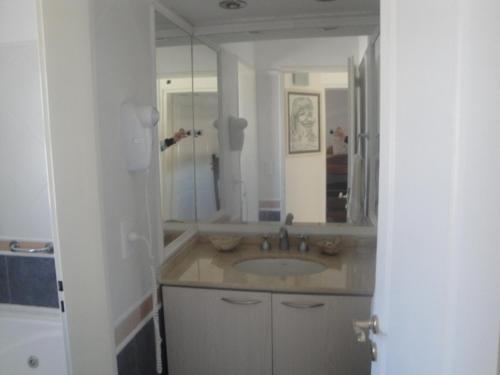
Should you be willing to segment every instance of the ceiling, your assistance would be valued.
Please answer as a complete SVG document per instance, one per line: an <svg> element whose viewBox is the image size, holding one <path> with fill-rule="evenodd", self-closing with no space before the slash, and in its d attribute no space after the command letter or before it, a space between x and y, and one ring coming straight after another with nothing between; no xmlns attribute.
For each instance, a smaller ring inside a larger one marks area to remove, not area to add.
<svg viewBox="0 0 500 375"><path fill-rule="evenodd" d="M159 0L160 3L192 25L194 34L205 37L216 43L224 43L242 41L314 37L367 35L372 34L377 30L379 22L379 0L339 0L329 1L307 0L248 0L245 8L237 10L227 10L219 7L219 0ZM180 35L174 31L176 27L165 19L157 16L156 32L164 44L168 42L178 44Z"/></svg>
<svg viewBox="0 0 500 375"><path fill-rule="evenodd" d="M344 0L328 1L306 0L247 0L247 7L237 10L226 10L219 7L219 0L159 0L162 4L183 17L195 27L221 24L235 21L236 20L249 20L277 18L292 18L308 16L343 15L378 14L379 10L379 0Z"/></svg>

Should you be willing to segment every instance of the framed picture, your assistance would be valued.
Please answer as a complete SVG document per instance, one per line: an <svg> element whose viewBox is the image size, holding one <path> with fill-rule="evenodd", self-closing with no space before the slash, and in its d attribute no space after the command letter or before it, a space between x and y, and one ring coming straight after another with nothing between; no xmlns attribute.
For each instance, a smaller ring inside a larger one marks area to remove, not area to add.
<svg viewBox="0 0 500 375"><path fill-rule="evenodd" d="M320 133L320 93L294 92L288 92L288 130L289 154L308 153L321 152Z"/></svg>

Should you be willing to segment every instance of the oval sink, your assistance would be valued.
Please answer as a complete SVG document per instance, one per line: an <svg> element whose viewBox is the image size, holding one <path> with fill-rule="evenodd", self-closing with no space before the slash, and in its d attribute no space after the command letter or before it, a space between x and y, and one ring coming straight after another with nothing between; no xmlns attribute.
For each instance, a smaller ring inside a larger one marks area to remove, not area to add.
<svg viewBox="0 0 500 375"><path fill-rule="evenodd" d="M326 269L327 267L320 263L312 261L289 258L261 258L257 259L247 260L236 263L233 267L239 271L247 273L265 276L298 276L318 273Z"/></svg>

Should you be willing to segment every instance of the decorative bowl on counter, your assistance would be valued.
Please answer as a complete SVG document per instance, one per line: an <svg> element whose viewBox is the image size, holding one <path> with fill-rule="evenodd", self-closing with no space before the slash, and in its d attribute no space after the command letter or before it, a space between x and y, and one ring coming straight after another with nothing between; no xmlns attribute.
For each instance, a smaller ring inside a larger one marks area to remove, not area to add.
<svg viewBox="0 0 500 375"><path fill-rule="evenodd" d="M321 253L325 254L326 255L337 255L341 250L342 243L342 239L339 237L334 238L336 239L330 240L322 240L317 243L317 244L320 249Z"/></svg>
<svg viewBox="0 0 500 375"><path fill-rule="evenodd" d="M212 245L219 251L227 252L228 251L234 251L241 241L243 236L231 235L209 235L208 238Z"/></svg>

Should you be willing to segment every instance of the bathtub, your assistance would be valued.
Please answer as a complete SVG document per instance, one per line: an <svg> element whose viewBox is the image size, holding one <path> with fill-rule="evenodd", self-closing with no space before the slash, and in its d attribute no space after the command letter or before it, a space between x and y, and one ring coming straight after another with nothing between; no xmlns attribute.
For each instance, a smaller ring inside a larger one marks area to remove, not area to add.
<svg viewBox="0 0 500 375"><path fill-rule="evenodd" d="M57 310L19 307L0 305L0 375L66 375L66 361L61 318Z"/></svg>

